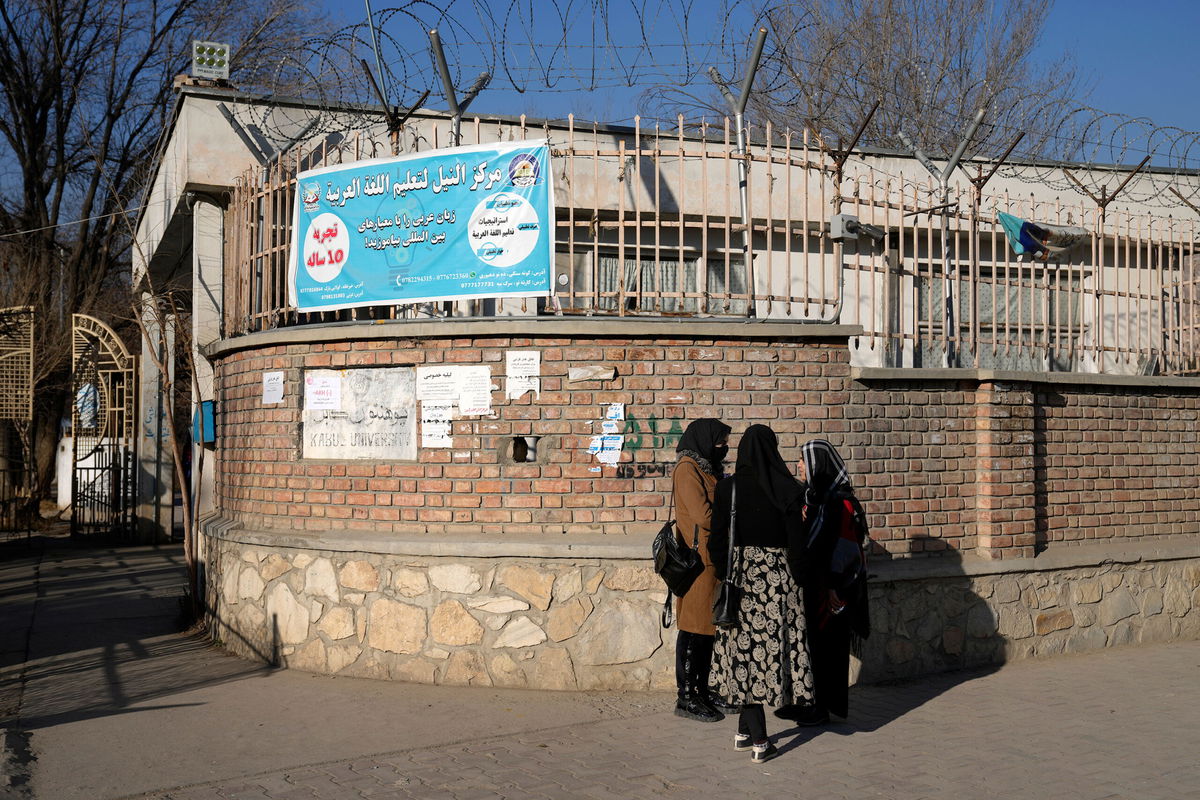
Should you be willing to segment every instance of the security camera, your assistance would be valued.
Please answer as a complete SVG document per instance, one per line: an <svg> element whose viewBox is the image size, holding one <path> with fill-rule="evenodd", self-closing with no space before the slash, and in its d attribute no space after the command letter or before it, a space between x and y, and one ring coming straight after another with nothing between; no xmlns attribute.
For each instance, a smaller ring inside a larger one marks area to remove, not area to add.
<svg viewBox="0 0 1200 800"><path fill-rule="evenodd" d="M883 240L887 235L885 230L877 226L860 222L856 216L847 214L839 214L832 217L830 223L830 237L835 241L843 241L857 238L861 236L866 236L877 242Z"/></svg>
<svg viewBox="0 0 1200 800"><path fill-rule="evenodd" d="M860 223L860 233L868 237L877 242L882 241L887 235L886 231L881 227L869 224Z"/></svg>

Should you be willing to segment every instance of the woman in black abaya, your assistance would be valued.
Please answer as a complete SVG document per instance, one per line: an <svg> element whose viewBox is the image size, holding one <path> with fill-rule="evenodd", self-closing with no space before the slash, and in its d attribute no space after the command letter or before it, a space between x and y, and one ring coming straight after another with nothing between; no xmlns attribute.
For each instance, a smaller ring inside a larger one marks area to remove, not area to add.
<svg viewBox="0 0 1200 800"><path fill-rule="evenodd" d="M750 751L753 762L767 761L778 752L766 733L763 705L808 704L812 699L812 679L805 642L805 614L797 578L802 545L801 514L802 490L778 452L775 432L763 425L751 425L739 440L735 474L717 484L708 554L720 579L725 579L730 542L730 513L736 507L736 523L732 534L734 583L742 589L737 627L718 629L713 655L713 686L724 702L741 709L734 749Z"/></svg>

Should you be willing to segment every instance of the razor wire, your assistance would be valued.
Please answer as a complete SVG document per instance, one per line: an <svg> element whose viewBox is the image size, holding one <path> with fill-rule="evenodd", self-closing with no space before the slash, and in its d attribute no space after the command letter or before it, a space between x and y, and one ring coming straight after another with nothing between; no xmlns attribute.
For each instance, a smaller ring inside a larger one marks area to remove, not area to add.
<svg viewBox="0 0 1200 800"><path fill-rule="evenodd" d="M370 25L365 19L283 52L256 54L256 61L275 64L266 85L245 88L260 92L266 103L236 105L235 116L275 143L286 142L300 127L312 134L345 134L376 127L380 117L366 112L380 104L361 63L369 64L389 105L403 110L412 106L427 92L440 99L442 93L430 49L428 33L436 28L443 43L454 85L464 87L483 71L492 75L492 88L524 95L581 93L617 89L640 89L642 116L674 122L680 107L699 114L720 115L707 70L713 66L727 79L740 74L755 26L769 13L769 6L747 7L732 0L513 0L413 0L375 11ZM1096 173L1114 172L1113 183L1148 155L1152 165L1127 186L1122 199L1162 208L1180 208L1175 192L1195 210L1200 204L1200 132L1096 108L1065 97L1047 97L1035 88L1014 87L990 93L992 106L967 157L985 161L1000 156L1006 142L1022 131L1027 134L999 175L1064 193L1084 194L1063 172L1063 167ZM1044 108L1035 125L1022 127L997 112L1034 105ZM770 97L789 90L781 70L756 80L756 93ZM887 87L867 87L855 94L832 90L835 100L859 106L870 93L887 102ZM946 118L939 131L953 140L963 126L967 109L939 110ZM381 58L376 62L372 36L377 37ZM862 76L842 74L843 81L860 81ZM290 105L271 101L301 99Z"/></svg>
<svg viewBox="0 0 1200 800"><path fill-rule="evenodd" d="M263 93L267 99L302 99L304 109L278 119L270 104L236 110L240 118L276 140L287 140L286 131L294 131L297 113L314 125L313 132L330 133L367 129L375 122L345 108L349 105L380 103L360 63L368 63L389 105L408 109L428 90L439 99L443 93L431 55L429 31L439 31L454 84L462 89L483 71L492 75L492 87L521 94L590 92L617 88L636 89L666 82L686 85L699 81L714 62L732 70L738 43L731 41L732 31L712 24L735 13L730 2L687 0L451 0L438 4L423 0L412 1L375 11L371 25L365 20L277 53L256 55L257 62L274 59L275 67L267 85L242 87ZM381 54L377 65L371 37L376 36Z"/></svg>

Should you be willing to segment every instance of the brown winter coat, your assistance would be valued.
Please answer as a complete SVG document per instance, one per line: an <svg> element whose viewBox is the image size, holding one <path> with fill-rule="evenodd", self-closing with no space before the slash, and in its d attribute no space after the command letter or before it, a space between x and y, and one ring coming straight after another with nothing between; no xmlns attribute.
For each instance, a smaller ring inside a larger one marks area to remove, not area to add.
<svg viewBox="0 0 1200 800"><path fill-rule="evenodd" d="M676 600L676 609L679 631L712 636L716 634L712 621L712 604L718 582L708 552L708 540L711 530L712 504L717 477L704 472L691 457L682 456L672 474L675 509L679 530L690 547L698 526L699 540L698 546L705 568L685 596Z"/></svg>

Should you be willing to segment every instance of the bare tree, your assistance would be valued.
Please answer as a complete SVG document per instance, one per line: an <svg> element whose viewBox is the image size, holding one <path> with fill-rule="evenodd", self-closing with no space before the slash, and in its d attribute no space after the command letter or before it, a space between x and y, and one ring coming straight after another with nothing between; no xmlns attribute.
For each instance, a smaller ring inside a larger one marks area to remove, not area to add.
<svg viewBox="0 0 1200 800"><path fill-rule="evenodd" d="M191 324L191 291L157 290L145 275L133 300L131 318L141 337L144 353L148 356L158 378L158 390L165 399L168 411L163 416L165 439L170 451L175 481L181 496L184 557L188 575L189 609L194 619L199 617L202 589L199 585L196 540L198 508L192 485L186 478L189 474L187 444L190 440L188 430L192 398L199 391L195 366ZM172 370L170 354L173 349L179 369ZM203 447L198 447L199 469L203 469ZM203 414L199 422L203 428Z"/></svg>
<svg viewBox="0 0 1200 800"><path fill-rule="evenodd" d="M1055 147L1060 118L1086 94L1068 57L1042 65L1033 56L1054 0L812 0L760 3L755 17L768 31L767 43L747 113L752 120L811 130L832 146L848 141L877 100L880 108L865 131L861 145L901 148L900 130L932 154L952 151L966 124L981 107L988 111L977 142L997 152L1022 129L1029 133L1022 145L1023 152L1045 152ZM652 99L724 114L726 109L715 93L686 94L661 90Z"/></svg>
<svg viewBox="0 0 1200 800"><path fill-rule="evenodd" d="M192 39L233 40L232 79L252 87L269 81L275 55L321 18L302 2L271 0L255 5L227 0L5 0L0 3L0 295L0 306L33 306L37 313L39 335L36 382L35 454L43 493L49 486L58 420L63 412L69 378L71 313L91 313L112 320L111 311L128 306L115 298L128 293L129 216L134 214L169 113L173 78L188 68Z"/></svg>

